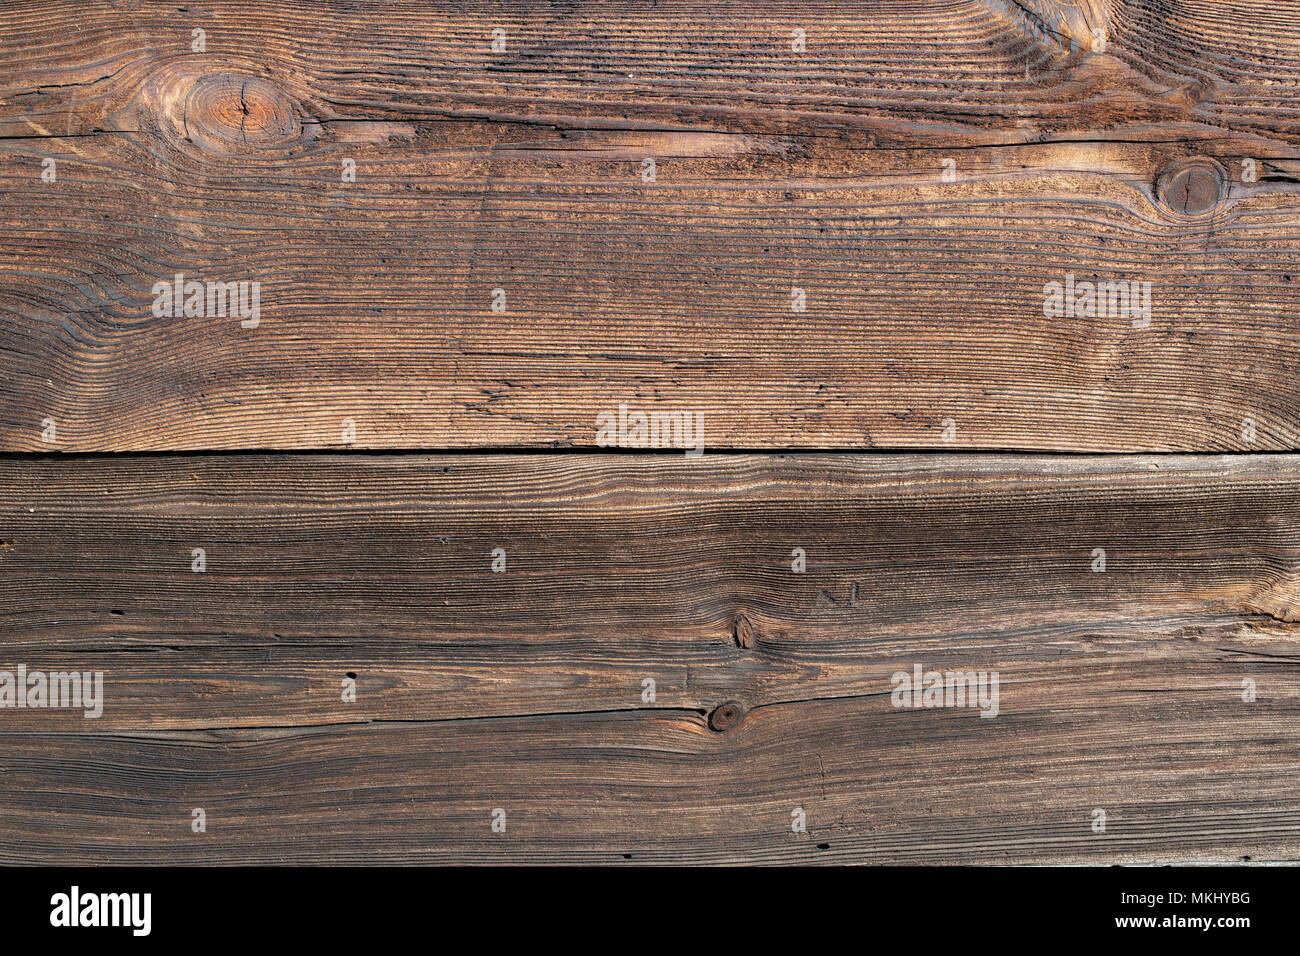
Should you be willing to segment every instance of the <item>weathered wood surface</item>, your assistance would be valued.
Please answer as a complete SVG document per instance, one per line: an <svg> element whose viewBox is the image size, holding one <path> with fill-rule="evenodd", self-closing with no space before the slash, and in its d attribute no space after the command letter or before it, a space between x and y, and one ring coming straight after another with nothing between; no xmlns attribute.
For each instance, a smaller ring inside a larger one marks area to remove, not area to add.
<svg viewBox="0 0 1300 956"><path fill-rule="evenodd" d="M24 457L0 461L0 669L103 671L105 704L98 720L66 710L0 708L0 862L492 861L729 862L1296 859L1300 851L1300 459L1294 456L1030 458L1013 456L383 456ZM890 675L914 667L999 672L1000 710L895 708ZM190 832L191 809L207 810L208 832ZM358 700L342 702L341 680L356 675ZM506 548L506 571L491 571L492 548ZM507 810L507 832L491 831L493 809ZM808 814L807 833L790 830L795 807ZM192 548L206 549L206 571L191 571ZM1095 809L1107 811L1107 832L1091 831ZM792 571L792 549L805 549L806 571ZM1094 548L1106 549L1106 571L1092 571ZM644 679L657 682L654 702L642 699ZM1256 681L1257 699L1243 701L1244 680Z"/></svg>
<svg viewBox="0 0 1300 956"><path fill-rule="evenodd" d="M340 447L350 418L357 448L592 447L597 413L618 407L701 412L712 448L969 448L1148 452L1300 449L1300 257L1297 131L1300 108L1300 10L1264 3L1012 0L772 3L313 3L222 1L193 6L125 2L4 4L0 31L0 451L300 448ZM152 285L179 273L198 280L261 282L260 325L248 329L228 316L154 317ZM1043 286L1065 279L1151 281L1151 320L1045 317ZM792 312L792 288L805 289L807 312ZM193 29L206 30L206 52L191 51ZM356 182L341 182L343 160L355 160ZM56 161L57 181L41 180L44 159ZM506 312L492 312L493 289L504 289ZM644 159L656 159L655 182L642 181ZM493 29L505 30L505 51L491 50ZM1093 29L1105 30L1105 52L1093 52Z"/></svg>
<svg viewBox="0 0 1300 956"><path fill-rule="evenodd" d="M21 3L0 6L0 572L0 672L103 672L103 713L0 704L0 863L1296 861L1300 852L1300 456L1300 18L1289 5L1201 0L891 0L877 3L401 2ZM417 451L590 448L598 415L619 409L702 414L706 449L966 450L962 455L107 455L102 452L367 448ZM999 709L895 707L891 675L914 668L999 673ZM229 315L154 315L154 284L175 277L261 284L257 324ZM1046 285L1067 280L1151 282L1150 317L1045 315ZM980 455L988 450L1176 453L1143 457Z"/></svg>

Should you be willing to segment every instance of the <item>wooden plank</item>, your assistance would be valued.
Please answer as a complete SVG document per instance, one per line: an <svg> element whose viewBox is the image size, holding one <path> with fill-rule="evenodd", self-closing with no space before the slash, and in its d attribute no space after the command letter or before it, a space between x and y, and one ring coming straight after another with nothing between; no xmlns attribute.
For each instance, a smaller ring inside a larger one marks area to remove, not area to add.
<svg viewBox="0 0 1300 956"><path fill-rule="evenodd" d="M731 732L715 733L697 713L656 711L423 724L397 723L287 730L167 734L6 736L0 760L7 786L0 800L0 861L69 863L577 863L1060 862L1294 860L1300 852L1300 807L1295 803L1300 754L1295 695L1234 705L1228 689L1161 691L1161 670L1145 667L1146 689L1053 683L1022 694L1014 710L987 721L970 712L893 710L887 696L792 703L752 710ZM191 830L192 810L206 811L206 833ZM1095 810L1107 811L1105 833L1092 831ZM794 810L803 809L808 830L792 831ZM505 832L491 830L494 810L505 810Z"/></svg>
<svg viewBox="0 0 1300 956"><path fill-rule="evenodd" d="M387 2L345 7L220 1L200 9L11 3L1 15L0 206L0 451L94 450L594 447L599 415L619 409L700 414L706 448L956 448L1179 452L1300 449L1296 104L1300 17L1275 5L1187 3L1168 13L1137 2L900 1L867 9L844 0L749 10L742 4L580 2L566 6ZM191 280L259 282L258 327L225 315L154 316L155 284L181 274ZM1045 316L1046 285L1079 280L1151 282L1151 316ZM1108 31L1105 53L1084 42L1095 27ZM191 52L191 29L206 30L206 51ZM495 27L507 30L506 51L490 50ZM806 52L790 49L795 27L806 31ZM356 162L356 182L341 182L344 159ZM42 182L43 160L55 160L57 181Z"/></svg>
<svg viewBox="0 0 1300 956"><path fill-rule="evenodd" d="M1030 458L1014 456L570 456L128 456L0 459L0 670L103 672L103 715L93 719L71 709L0 707L0 862L813 862L902 862L1294 859L1300 847L1300 655L1300 458L1295 456ZM983 720L979 709L895 707L894 675L915 667L1000 674L997 717ZM190 831L191 809L208 811L208 833ZM507 810L506 834L491 831L494 808ZM492 572L492 548L506 549L506 571ZM791 832L794 808L808 814L807 832ZM345 703L340 687L354 674L358 700ZM1107 811L1107 832L1092 832L1093 810ZM205 548L205 571L191 571L193 548ZM792 549L805 549L806 570L792 570Z"/></svg>
<svg viewBox="0 0 1300 956"><path fill-rule="evenodd" d="M1038 133L1114 130L1130 125L1189 124L1204 132L1239 131L1286 142L1299 130L1300 109L1291 95L1300 77L1300 14L1286 6L1243 0L1183 0L1175 9L1127 0L891 0L866 5L845 0L777 1L759 10L725 0L573 0L561 6L512 0L378 0L323 7L298 0L216 0L200 9L106 0L66 3L13 0L0 15L7 69L4 101L15 110L0 129L6 135L71 135L141 126L123 122L141 92L186 92L199 75L233 65L286 83L315 109L309 120L503 117L510 120L590 118L594 125L631 126L630 106L640 119L785 133L793 122L880 128L880 136L929 142L936 134L963 144L1007 142L1006 128L1019 128L1019 142L1034 142ZM192 51L194 28L206 31L202 57ZM1093 51L1095 28L1107 31L1105 52ZM495 29L505 30L505 50L491 48ZM257 113L251 111L242 133L255 136ZM794 29L804 30L804 51L794 50Z"/></svg>

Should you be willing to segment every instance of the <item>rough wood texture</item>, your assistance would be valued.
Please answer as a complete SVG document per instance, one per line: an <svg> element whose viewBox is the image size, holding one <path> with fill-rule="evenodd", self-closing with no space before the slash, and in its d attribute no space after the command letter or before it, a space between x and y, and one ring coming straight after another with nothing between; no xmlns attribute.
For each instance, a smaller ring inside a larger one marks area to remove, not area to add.
<svg viewBox="0 0 1300 956"><path fill-rule="evenodd" d="M1004 456L388 456L55 457L0 461L1 668L104 671L104 715L91 720L65 710L0 709L0 862L456 861L571 862L1174 860L1294 859L1300 851L1300 457L1032 458ZM898 709L890 702L891 674L915 665L1000 672L999 716L983 720L975 709ZM208 811L208 833L189 831L194 807ZM343 703L340 683L355 673L359 699ZM491 832L492 809L507 810L507 832ZM206 549L206 572L190 571L192 548ZM807 812L807 833L790 831L793 808ZM492 548L506 548L506 571L490 571ZM1107 810L1107 833L1091 831L1093 810ZM1107 550L1106 572L1092 571L1093 548ZM806 550L807 571L792 572L793 548ZM645 677L657 681L653 703L641 699ZM1257 700L1243 701L1244 679L1257 682Z"/></svg>
<svg viewBox="0 0 1300 956"><path fill-rule="evenodd" d="M1300 230L1300 9L1243 0L1038 0L407 2L13 0L0 15L0 863L759 862L1300 861ZM596 445L598 414L629 410L700 415L706 450L836 450L871 454L546 454ZM998 709L897 707L893 676L916 669L999 675ZM257 316L155 310L158 288L179 274L198 282L258 282ZM16 672L103 674L102 710L9 706ZM1149 282L1149 313L1053 314L1052 283ZM987 450L1170 453L1020 457ZM396 454L294 454L348 446Z"/></svg>
<svg viewBox="0 0 1300 956"><path fill-rule="evenodd" d="M945 419L953 447L1119 451L1293 450L1300 447L1298 172L1300 13L1286 5L1202 0L984 0L776 3L347 3L221 0L194 8L140 3L7 3L0 16L0 357L0 451L315 448L343 445L345 419L355 422L355 446L416 449L593 446L596 414L625 402L635 408L702 412L708 448L943 448ZM227 316L154 317L152 285L180 273L191 279L261 282L260 325L249 329ZM1118 318L1046 318L1043 285L1066 277L1152 282L1150 326ZM792 312L792 288L805 289L807 312ZM206 52L191 52L193 29L206 30ZM43 159L56 160L57 181L41 181ZM343 159L356 161L356 182L341 182ZM493 289L505 290L507 312L491 311ZM655 182L642 181L643 159L656 159Z"/></svg>

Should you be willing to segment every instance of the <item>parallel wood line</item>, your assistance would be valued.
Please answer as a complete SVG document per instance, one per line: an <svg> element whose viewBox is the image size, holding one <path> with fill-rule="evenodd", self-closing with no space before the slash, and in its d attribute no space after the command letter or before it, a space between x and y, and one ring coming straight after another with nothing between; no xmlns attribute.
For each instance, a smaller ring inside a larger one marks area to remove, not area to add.
<svg viewBox="0 0 1300 956"><path fill-rule="evenodd" d="M1300 447L1297 193L1292 51L1300 51L1300 17L1246 5L1180 4L1177 17L1134 2L1056 10L1073 24L1107 22L1110 53L1075 50L1015 4L901 2L867 13L845 3L788 6L761 15L732 5L577 4L565 15L527 9L505 26L520 42L493 56L481 26L514 6L481 5L482 25L460 6L373 4L358 18L284 3L205 7L208 53L188 52L189 15L148 6L126 14L96 6L32 19L21 5L0 19L0 48L14 65L0 103L0 273L0 451L52 450L592 447L600 412L630 408L702 413L706 445L718 448L993 448L1104 451L1292 450ZM1142 330L1123 318L1045 318L1043 285L1066 277L1152 281L1152 323ZM193 279L260 281L263 313L255 330L227 317L154 317L152 286L180 272ZM1193 216L1157 187L1162 173L1191 158L1219 162L1225 194L1214 208ZM780 11L798 16L832 51L792 54ZM1023 81L1020 48L1038 50L1033 82ZM791 312L791 288L806 290L808 312ZM357 182L339 182L343 158L356 160ZM1242 159L1257 160L1258 182L1242 182ZM58 182L39 179L44 158L56 159ZM645 157L657 158L656 182L640 180ZM490 311L495 288L506 291L507 312ZM956 161L957 182L942 181L943 158Z"/></svg>
<svg viewBox="0 0 1300 956"><path fill-rule="evenodd" d="M1274 696L1295 694L1296 630L1300 612L1300 460L1290 455L1214 458L846 457L842 454L683 458L612 455L513 455L509 457L238 457L18 459L0 461L0 643L9 659L0 670L103 671L108 690L100 719L60 709L0 709L0 732L132 732L380 721L438 721L642 709L644 680L655 681L655 707L707 713L732 700L745 710L815 698L872 697L888 691L891 674L917 664L1000 671L1018 689L1072 682L1144 692L1195 691L1237 697L1247 677L1269 685ZM349 674L357 680L357 701L343 701L340 685ZM494 548L506 550L506 572L491 572ZM204 549L204 572L191 570L195 548ZM1105 549L1105 572L1092 571L1098 548ZM807 570L793 571L799 548Z"/></svg>
<svg viewBox="0 0 1300 956"><path fill-rule="evenodd" d="M700 715L670 711L197 734L7 735L0 759L7 786L0 800L0 861L12 862L239 864L255 863L846 862L958 863L1284 860L1300 854L1300 811L1295 802L1300 753L1295 696L1244 703L1220 691L1145 692L1054 683L1023 694L1013 710L987 721L972 712L894 710L886 697L794 703L752 710L734 729L716 734ZM1159 684L1168 668L1146 666L1144 677ZM205 811L205 833L192 830L193 810ZM505 832L490 828L497 810L505 812ZM806 833L791 829L796 811L805 814ZM1098 810L1105 812L1105 832L1093 831Z"/></svg>
<svg viewBox="0 0 1300 956"><path fill-rule="evenodd" d="M7 102L23 111L0 128L7 135L84 133L106 128L162 66L199 67L189 55L193 28L206 30L206 57L240 63L299 85L321 110L316 119L432 116L581 117L626 121L629 104L643 117L773 131L796 119L880 126L882 135L925 135L928 128L977 140L1013 120L1042 121L1049 131L1095 127L1097 119L1192 123L1285 139L1295 134L1300 110L1291 94L1300 79L1300 15L1284 5L1210 0L1172 4L1111 0L1013 2L1009 0L895 0L865 6L843 0L753 5L723 2L576 2L561 8L512 2L378 2L323 9L299 0L211 3L201 9L102 1L73 4L11 2L0 18L10 79L3 88ZM1107 30L1106 52L1092 53L1093 26ZM506 51L491 51L492 30L506 30ZM806 32L806 52L790 49L795 27Z"/></svg>

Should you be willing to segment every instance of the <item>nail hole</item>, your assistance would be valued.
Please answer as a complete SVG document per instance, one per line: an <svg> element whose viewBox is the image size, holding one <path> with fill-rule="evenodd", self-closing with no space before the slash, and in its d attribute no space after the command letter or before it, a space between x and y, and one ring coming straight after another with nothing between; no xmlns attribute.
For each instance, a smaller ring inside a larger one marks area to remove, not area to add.
<svg viewBox="0 0 1300 956"><path fill-rule="evenodd" d="M822 850L826 850L830 848L830 845L827 843L821 843L817 845L817 849Z"/></svg>
<svg viewBox="0 0 1300 956"><path fill-rule="evenodd" d="M345 676L350 679L356 679L356 672L347 672Z"/></svg>

